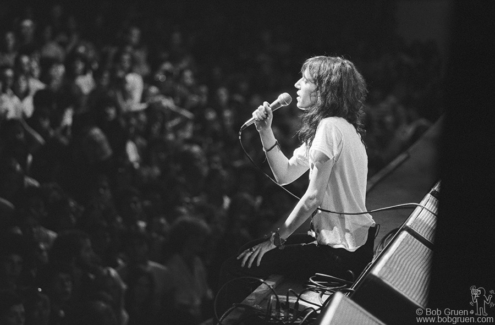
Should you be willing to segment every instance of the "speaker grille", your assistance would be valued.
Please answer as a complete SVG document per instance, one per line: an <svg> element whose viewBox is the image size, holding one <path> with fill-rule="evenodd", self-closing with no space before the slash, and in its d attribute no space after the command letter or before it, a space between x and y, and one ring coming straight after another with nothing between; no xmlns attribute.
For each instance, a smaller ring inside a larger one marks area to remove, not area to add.
<svg viewBox="0 0 495 325"><path fill-rule="evenodd" d="M356 303L340 292L336 292L331 303L323 313L321 318L318 324L332 325L349 324L371 325L384 324L369 313Z"/></svg>
<svg viewBox="0 0 495 325"><path fill-rule="evenodd" d="M371 273L382 280L419 306L425 307L427 302L428 286L429 282L432 252L430 249L406 232L401 232L390 248L380 260Z"/></svg>
<svg viewBox="0 0 495 325"><path fill-rule="evenodd" d="M421 207L417 207L411 216L405 223L405 227L407 227L432 244L433 244L434 240L434 236L436 224L436 216L425 209ZM432 195L428 194L423 200L420 204L426 206L430 210L436 213L438 210L438 200Z"/></svg>

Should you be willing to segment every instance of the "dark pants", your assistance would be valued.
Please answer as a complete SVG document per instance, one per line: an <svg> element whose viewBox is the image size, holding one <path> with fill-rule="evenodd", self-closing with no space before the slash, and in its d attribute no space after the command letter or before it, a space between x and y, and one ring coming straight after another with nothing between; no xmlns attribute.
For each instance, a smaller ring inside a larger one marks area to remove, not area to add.
<svg viewBox="0 0 495 325"><path fill-rule="evenodd" d="M222 266L220 283L224 283L229 280L235 277L250 276L261 278L266 278L272 274L280 274L286 276L298 278L306 278L317 273L321 273L331 275L352 281L356 279L373 257L374 240L376 233L376 227L370 227L369 229L367 242L353 253L341 248L335 248L325 245L318 245L313 237L303 234L296 234L289 237L285 245L285 249L274 249L266 253L261 260L260 266L256 266L256 261L250 268L241 266L242 259L237 260L237 256L230 257ZM240 248L238 254L247 249L265 240L266 239L258 239L247 244Z"/></svg>
<svg viewBox="0 0 495 325"><path fill-rule="evenodd" d="M336 249L329 246L316 244L315 238L308 235L300 234L293 235L288 238L284 249L273 249L264 255L259 266L254 262L250 268L241 266L242 259L237 260L237 255L249 248L265 240L260 238L241 247L236 256L231 257L224 262L220 274L220 287L216 300L215 313L219 316L235 303L239 303L245 298L259 285L260 281L244 277L252 277L265 279L274 274L279 274L296 280L305 282L316 273L331 275L351 281L354 281L371 261L373 257L374 241L376 234L377 227L370 227L366 243L355 251L351 252L340 248Z"/></svg>

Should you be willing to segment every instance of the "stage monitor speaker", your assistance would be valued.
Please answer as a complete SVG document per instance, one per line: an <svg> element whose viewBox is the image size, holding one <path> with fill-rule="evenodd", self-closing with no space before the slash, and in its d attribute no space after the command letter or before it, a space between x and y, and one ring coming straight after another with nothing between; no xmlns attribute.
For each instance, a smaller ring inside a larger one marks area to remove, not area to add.
<svg viewBox="0 0 495 325"><path fill-rule="evenodd" d="M406 231L401 231L393 241L380 256L353 287L355 291L349 297L379 319L387 324L399 324L416 323L416 309L426 307L430 274L432 250Z"/></svg>
<svg viewBox="0 0 495 325"><path fill-rule="evenodd" d="M436 216L438 209L438 196L440 188L440 182L438 182L428 194L423 199L420 204L424 206L436 214L433 214L427 210L421 207L417 207L403 225L403 228L411 233L415 237L428 247L433 249L434 237L436 222Z"/></svg>
<svg viewBox="0 0 495 325"><path fill-rule="evenodd" d="M354 324L367 325L374 325L385 324L382 322L341 292L336 292L331 299L329 304L321 313L315 324L328 325Z"/></svg>

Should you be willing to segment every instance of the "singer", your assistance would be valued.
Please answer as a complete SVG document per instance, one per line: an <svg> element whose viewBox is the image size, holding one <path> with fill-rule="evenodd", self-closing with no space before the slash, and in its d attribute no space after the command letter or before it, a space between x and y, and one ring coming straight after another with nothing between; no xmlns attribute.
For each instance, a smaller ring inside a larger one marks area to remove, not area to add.
<svg viewBox="0 0 495 325"><path fill-rule="evenodd" d="M273 118L272 107L265 101L252 115L271 169L277 182L283 185L293 182L309 169L309 184L305 193L280 228L265 237L242 247L238 255L224 262L221 276L223 281L233 277L246 275L265 278L272 274L281 274L307 278L315 273L323 273L354 281L372 259L376 226L370 214L349 215L340 212L356 213L366 211L365 200L367 177L367 155L362 137L364 130L360 119L363 114L363 104L367 93L365 81L352 62L339 57L318 56L308 59L301 68L302 77L295 83L297 90L297 106L302 112L302 126L297 133L301 143L289 160L281 151L271 127ZM308 219L312 217L310 234L291 234ZM332 211L337 213L323 212L319 208Z"/></svg>

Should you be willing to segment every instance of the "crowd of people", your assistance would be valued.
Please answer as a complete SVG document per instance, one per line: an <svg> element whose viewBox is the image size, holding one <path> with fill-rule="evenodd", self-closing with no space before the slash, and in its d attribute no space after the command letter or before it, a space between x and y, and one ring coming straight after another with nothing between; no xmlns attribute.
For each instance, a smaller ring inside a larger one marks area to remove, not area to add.
<svg viewBox="0 0 495 325"><path fill-rule="evenodd" d="M442 62L434 43L420 41L407 46L397 37L383 43L353 34L332 40L333 48L308 47L305 53L299 37L290 38L279 26L253 27L252 34L241 28L230 30L231 44L219 37L223 16L206 5L203 20L195 16L184 19L186 8L174 2L166 8L166 19L152 10L119 3L103 2L91 11L91 19L81 18L76 11L55 3L42 12L36 6L10 11L2 7L0 52L0 324L198 324L213 315L212 299L219 288L218 275L222 262L236 253L241 245L270 231L275 223L290 212L295 201L246 160L244 148L265 173L269 170L255 130L246 128L239 144L239 127L264 100L275 99L279 93L293 91L300 64L315 50L350 55L369 85L365 125L370 177L418 139L441 113L441 90ZM275 114L273 128L282 150L289 153L299 145L295 135L298 111L293 105ZM303 178L288 188L299 195L308 181ZM124 7L126 15L115 17L117 6Z"/></svg>

